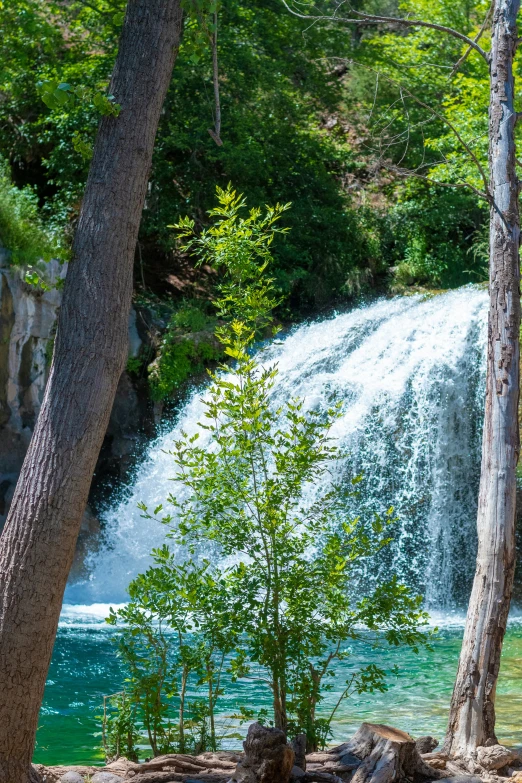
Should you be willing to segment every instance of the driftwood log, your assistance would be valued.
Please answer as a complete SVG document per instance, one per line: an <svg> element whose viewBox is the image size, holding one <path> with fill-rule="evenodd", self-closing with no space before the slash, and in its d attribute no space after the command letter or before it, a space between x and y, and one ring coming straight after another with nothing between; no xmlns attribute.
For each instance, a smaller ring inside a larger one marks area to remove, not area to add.
<svg viewBox="0 0 522 783"><path fill-rule="evenodd" d="M234 772L242 754L231 752L218 752L216 753L205 753L198 756L179 754L170 754L158 757L148 762L141 764L134 763L122 758L102 768L98 767L44 767L40 765L35 765L43 783L58 783L66 773L72 771L77 772L85 779L92 779L101 773L109 773L123 780L135 783L165 783L169 781L205 780L209 783L223 783L229 779Z"/></svg>
<svg viewBox="0 0 522 783"><path fill-rule="evenodd" d="M169 754L138 765L122 758L104 767L46 767L35 765L34 770L43 783L59 783L69 773L63 782L117 783L121 781L136 783L169 783L173 781L218 783L347 783L422 783L437 780L441 783L498 783L509 780L513 783L522 783L522 766L517 752L497 745L479 748L476 761L468 763L459 759L451 759L443 752L418 753L434 744L430 737L418 743L408 734L396 728L375 724L363 723L352 739L325 752L302 755L302 740L294 745L296 752L285 741L282 732L253 724L244 743L244 752L227 752L205 753L197 756ZM508 777L497 777L497 771L501 765L504 776L509 765Z"/></svg>

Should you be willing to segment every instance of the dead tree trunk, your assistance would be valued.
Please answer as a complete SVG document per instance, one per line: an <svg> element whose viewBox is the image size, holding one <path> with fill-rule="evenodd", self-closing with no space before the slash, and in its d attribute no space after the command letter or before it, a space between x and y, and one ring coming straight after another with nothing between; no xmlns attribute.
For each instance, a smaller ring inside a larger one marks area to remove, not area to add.
<svg viewBox="0 0 522 783"><path fill-rule="evenodd" d="M413 738L403 731L387 726L376 724L363 723L352 739L342 747L345 753L351 753L363 761L352 776L352 783L393 783L393 781L416 780L422 778L435 779L443 777L444 773L440 773L424 763L420 756Z"/></svg>
<svg viewBox="0 0 522 783"><path fill-rule="evenodd" d="M234 773L231 778L231 783L288 783L294 763L294 751L287 743L285 733L277 728L267 728L257 723L250 725L244 744L244 756L238 764Z"/></svg>
<svg viewBox="0 0 522 783"><path fill-rule="evenodd" d="M133 260L158 123L178 47L182 16L179 0L129 0L110 91L121 106L121 116L101 119L65 288L52 367L36 428L24 463L0 546L0 783L25 783L31 778L31 762L39 713L64 591L92 476L127 353L127 328L132 289Z"/></svg>
<svg viewBox="0 0 522 783"><path fill-rule="evenodd" d="M478 746L495 739L495 691L512 590L515 562L515 536L514 532L516 472L519 450L518 420L520 299L519 244L520 226L514 138L515 125L513 59L517 44L517 18L520 0L496 0L493 22L491 59L489 148L491 209L490 222L490 300L487 357L487 383L478 514L478 549L476 570L455 686L452 699L445 751L452 755L472 755Z"/></svg>

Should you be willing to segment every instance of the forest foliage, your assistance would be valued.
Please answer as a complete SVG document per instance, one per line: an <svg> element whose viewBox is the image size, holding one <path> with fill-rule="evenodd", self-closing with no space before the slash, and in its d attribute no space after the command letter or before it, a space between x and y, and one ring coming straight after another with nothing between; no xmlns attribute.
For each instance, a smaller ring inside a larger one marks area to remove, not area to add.
<svg viewBox="0 0 522 783"><path fill-rule="evenodd" d="M487 67L473 51L455 74L452 68L466 49L462 42L428 29L369 28L316 23L293 17L279 0L223 0L218 5L219 33L218 42L223 146L217 146L207 130L213 123L212 62L195 13L188 14L177 64L160 125L140 239L136 285L162 297L204 295L195 285L181 292L167 282L172 272L177 279L187 260L168 225L174 215L187 213L203 228L216 184L231 182L253 203L293 202L288 233L275 251L274 278L286 298L282 318L329 305L368 290L400 290L413 286L446 287L485 279L485 203L463 183L480 187L478 171L448 122L485 166L487 159ZM16 0L3 6L0 21L0 153L8 163L16 187L33 192L48 231L70 236L77 218L99 116L111 106L107 90L124 13L124 0L69 1ZM364 0L364 9L424 17L475 35L482 24L489 4L484 0L385 0ZM16 215L12 230L1 229L5 245L16 231ZM331 11L333 4L326 0L308 7ZM11 186L3 178L0 187L4 193Z"/></svg>

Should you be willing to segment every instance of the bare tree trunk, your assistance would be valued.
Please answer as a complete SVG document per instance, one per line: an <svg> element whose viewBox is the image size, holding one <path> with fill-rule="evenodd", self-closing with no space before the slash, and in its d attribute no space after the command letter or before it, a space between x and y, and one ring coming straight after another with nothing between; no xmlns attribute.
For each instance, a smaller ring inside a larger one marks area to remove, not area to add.
<svg viewBox="0 0 522 783"><path fill-rule="evenodd" d="M378 724L362 723L356 734L343 746L344 752L349 752L363 761L355 771L351 779L352 783L392 783L399 781L442 778L446 775L431 768L422 760L417 748L414 739L405 732L389 726Z"/></svg>
<svg viewBox="0 0 522 783"><path fill-rule="evenodd" d="M132 289L133 260L158 123L178 47L182 15L179 0L129 0L110 90L122 108L120 116L102 118L73 247L73 258L67 276L52 367L36 428L24 463L0 546L0 783L26 783L29 779L39 711L59 617L63 594L96 461L127 352L127 328Z"/></svg>
<svg viewBox="0 0 522 783"><path fill-rule="evenodd" d="M518 420L520 299L519 244L520 226L514 136L515 126L513 60L517 44L516 20L521 0L496 0L493 20L490 99L490 189L492 200L490 223L490 301L488 339L486 401L478 514L478 549L476 570L457 676L452 699L445 750L451 754L469 756L488 740L495 740L495 692L512 591L515 562L515 535L514 531L516 472L519 450Z"/></svg>

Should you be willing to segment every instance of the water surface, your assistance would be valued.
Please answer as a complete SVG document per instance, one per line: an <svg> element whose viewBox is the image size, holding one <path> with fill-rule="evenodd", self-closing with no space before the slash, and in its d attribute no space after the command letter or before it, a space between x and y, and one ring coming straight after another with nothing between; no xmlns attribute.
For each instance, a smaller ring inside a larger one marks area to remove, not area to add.
<svg viewBox="0 0 522 783"><path fill-rule="evenodd" d="M56 643L39 724L35 761L47 764L102 763L99 716L102 710L103 696L121 689L124 677L111 640L113 631L99 624L75 623L61 624ZM385 667L397 664L400 670L399 679L391 679L388 693L354 696L345 702L334 724L334 741L344 741L353 734L363 720L391 724L416 736L431 734L440 739L444 733L462 636L462 626L455 622L442 629L432 651L422 651L417 655L407 650L372 651L360 643L354 644L352 658L340 665L334 687L325 703L325 707L334 702L350 672L359 665L374 661ZM510 623L505 641L497 697L497 733L500 741L512 745L522 745L522 623L518 620ZM231 686L221 705L221 723L242 704L257 709L269 705L269 694L257 683L241 682Z"/></svg>

